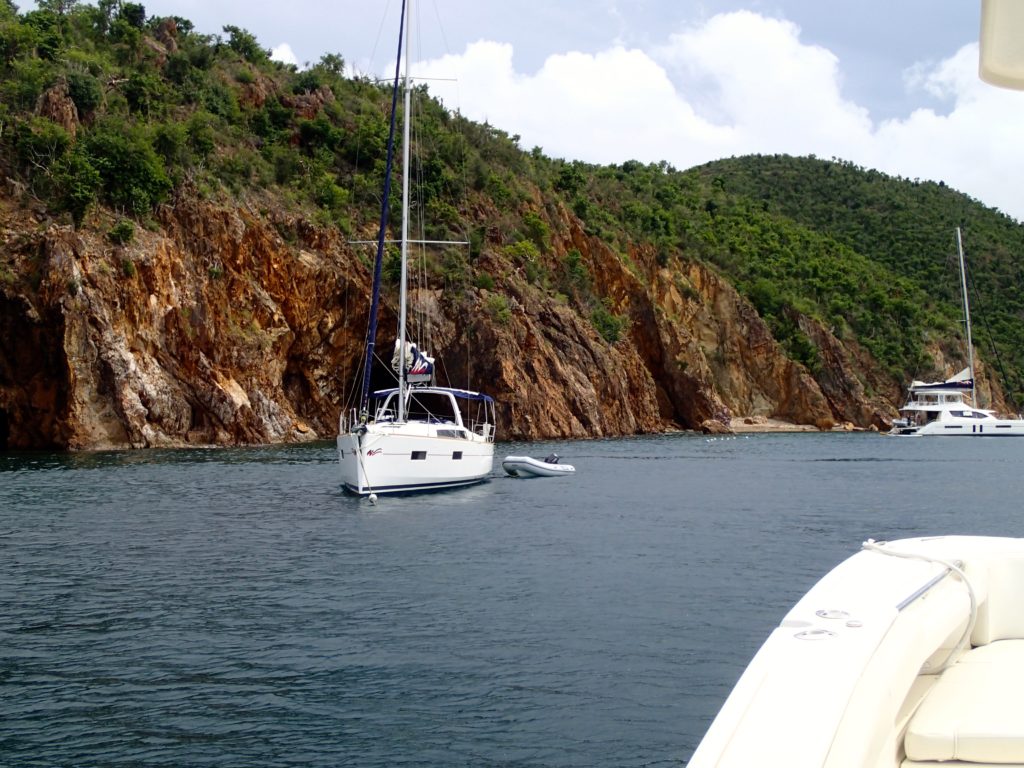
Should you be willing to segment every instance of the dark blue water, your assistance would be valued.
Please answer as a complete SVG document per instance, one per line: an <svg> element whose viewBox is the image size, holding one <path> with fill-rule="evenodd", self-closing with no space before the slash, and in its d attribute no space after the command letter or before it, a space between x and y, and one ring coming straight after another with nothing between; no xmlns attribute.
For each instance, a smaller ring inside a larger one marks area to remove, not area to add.
<svg viewBox="0 0 1024 768"><path fill-rule="evenodd" d="M822 574L866 539L937 533L1024 535L1019 499L1024 488L1024 440L897 439L876 436L797 434L711 439L690 435L556 444L499 444L497 453L544 455L553 449L578 468L574 478L517 480L496 474L483 486L443 494L382 500L377 506L342 495L333 446L71 455L0 455L0 765L25 766L676 766L684 764L751 655L783 612Z"/></svg>

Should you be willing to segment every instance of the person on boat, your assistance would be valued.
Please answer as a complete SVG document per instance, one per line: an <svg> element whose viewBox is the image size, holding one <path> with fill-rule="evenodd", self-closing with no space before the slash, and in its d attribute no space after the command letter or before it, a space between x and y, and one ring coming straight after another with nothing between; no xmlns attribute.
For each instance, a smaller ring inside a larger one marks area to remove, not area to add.
<svg viewBox="0 0 1024 768"><path fill-rule="evenodd" d="M553 453L544 458L544 462L550 464L557 464L559 460L559 456L555 453Z"/></svg>

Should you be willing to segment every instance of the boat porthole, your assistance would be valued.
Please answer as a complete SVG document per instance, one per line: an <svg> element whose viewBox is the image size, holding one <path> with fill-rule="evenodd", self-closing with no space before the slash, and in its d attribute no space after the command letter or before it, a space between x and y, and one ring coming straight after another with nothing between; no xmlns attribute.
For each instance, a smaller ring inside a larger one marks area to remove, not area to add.
<svg viewBox="0 0 1024 768"><path fill-rule="evenodd" d="M837 609L824 609L816 611L816 615L821 618L830 619L847 619L851 616L848 612Z"/></svg>
<svg viewBox="0 0 1024 768"><path fill-rule="evenodd" d="M811 630L806 630L796 633L795 638L803 640L823 640L830 639L837 636L835 632L829 630L819 629L813 629Z"/></svg>

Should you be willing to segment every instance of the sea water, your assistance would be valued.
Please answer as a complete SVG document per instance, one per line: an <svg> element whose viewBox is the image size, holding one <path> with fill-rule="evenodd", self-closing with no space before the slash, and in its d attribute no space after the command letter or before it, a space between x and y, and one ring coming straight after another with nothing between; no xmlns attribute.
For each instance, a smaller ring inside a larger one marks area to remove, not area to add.
<svg viewBox="0 0 1024 768"><path fill-rule="evenodd" d="M68 454L0 454L0 766L683 766L751 656L793 601L864 540L947 533L1023 536L1024 439L891 438L870 434L772 434L718 438L681 434L649 438L497 445L495 471L488 482L462 491L366 501L342 493L333 446L326 444L270 448ZM578 470L569 478L515 479L502 475L499 458L507 454L544 456L554 450Z"/></svg>

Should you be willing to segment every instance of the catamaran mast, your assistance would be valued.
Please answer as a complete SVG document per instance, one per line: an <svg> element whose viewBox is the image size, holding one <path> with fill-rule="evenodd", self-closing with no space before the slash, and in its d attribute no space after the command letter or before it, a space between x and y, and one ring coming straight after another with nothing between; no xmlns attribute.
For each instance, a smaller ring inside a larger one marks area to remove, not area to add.
<svg viewBox="0 0 1024 768"><path fill-rule="evenodd" d="M965 264L962 243L961 229L957 226L956 235L961 282L962 298L965 319L967 340L969 367L971 379L971 398L972 406L978 407L975 397L975 373L973 359L973 349L970 318L966 277Z"/></svg>
<svg viewBox="0 0 1024 768"><path fill-rule="evenodd" d="M409 163L410 153L410 129L411 95L409 69L410 65L409 55L411 34L406 33L405 44L403 138L401 250L400 316L399 331L399 345L398 422L405 421L405 406L406 386L405 363L407 308L407 271L410 167ZM405 2L406 26L408 31L411 15L411 0Z"/></svg>

